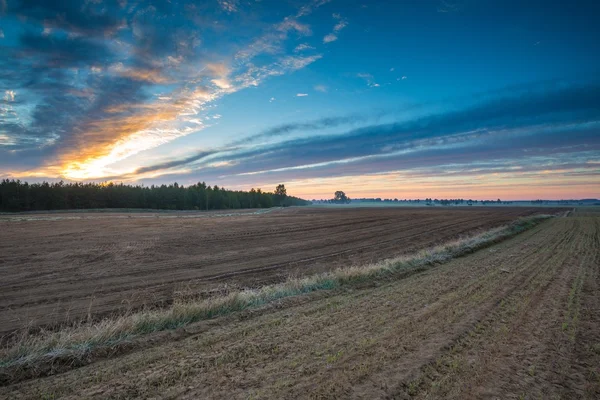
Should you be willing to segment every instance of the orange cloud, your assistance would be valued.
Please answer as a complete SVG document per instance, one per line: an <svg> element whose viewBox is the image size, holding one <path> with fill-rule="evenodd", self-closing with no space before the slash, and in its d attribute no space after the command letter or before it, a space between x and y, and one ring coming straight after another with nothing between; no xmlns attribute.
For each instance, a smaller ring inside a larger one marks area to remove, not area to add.
<svg viewBox="0 0 600 400"><path fill-rule="evenodd" d="M168 77L164 76L162 70L158 68L142 68L126 67L121 63L117 63L112 65L109 69L109 71L115 74L120 76L129 78L133 80L147 82L157 84L164 84L172 82Z"/></svg>
<svg viewBox="0 0 600 400"><path fill-rule="evenodd" d="M164 84L172 82L170 79L162 75L161 71L157 70L145 69L126 69L119 73L121 76L130 78L134 80L149 82L157 84Z"/></svg>

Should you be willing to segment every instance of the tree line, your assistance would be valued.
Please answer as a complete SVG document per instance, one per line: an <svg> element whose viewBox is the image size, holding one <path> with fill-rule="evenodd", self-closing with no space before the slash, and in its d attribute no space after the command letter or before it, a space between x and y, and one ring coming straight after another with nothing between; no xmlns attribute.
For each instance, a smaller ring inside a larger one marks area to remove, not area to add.
<svg viewBox="0 0 600 400"><path fill-rule="evenodd" d="M267 208L275 206L297 206L311 204L307 201L293 196L288 196L284 185L279 185L273 193L255 189L248 191L239 191L227 190L216 185L212 187L203 182L189 186L182 186L177 183L157 186L129 185L118 183L66 183L62 181L55 183L44 182L31 184L17 180L3 179L0 184L0 210L13 212L20 211L78 209L119 208L181 210L210 210L256 208Z"/></svg>

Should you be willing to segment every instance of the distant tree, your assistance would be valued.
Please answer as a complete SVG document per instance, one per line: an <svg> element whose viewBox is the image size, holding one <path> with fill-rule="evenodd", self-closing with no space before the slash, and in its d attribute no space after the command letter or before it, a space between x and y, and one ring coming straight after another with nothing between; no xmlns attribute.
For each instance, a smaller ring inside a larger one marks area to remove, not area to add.
<svg viewBox="0 0 600 400"><path fill-rule="evenodd" d="M342 203L340 204L348 203L351 201L343 191L337 191L334 193L334 197L333 201L336 203Z"/></svg>
<svg viewBox="0 0 600 400"><path fill-rule="evenodd" d="M287 196L287 192L285 187L284 184L280 184L276 187L275 192L275 194L280 196L285 197Z"/></svg>
<svg viewBox="0 0 600 400"><path fill-rule="evenodd" d="M274 199L276 204L282 206L283 206L287 205L286 201L287 193L285 186L283 184L279 184L276 188L274 194Z"/></svg>

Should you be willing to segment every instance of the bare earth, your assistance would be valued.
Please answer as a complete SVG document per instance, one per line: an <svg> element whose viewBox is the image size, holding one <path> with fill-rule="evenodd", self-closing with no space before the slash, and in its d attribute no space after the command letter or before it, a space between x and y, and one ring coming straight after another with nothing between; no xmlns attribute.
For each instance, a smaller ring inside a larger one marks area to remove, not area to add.
<svg viewBox="0 0 600 400"><path fill-rule="evenodd" d="M0 398L178 398L191 399L274 398L423 398L600 399L600 215L575 213L570 216L552 219L514 238L467 256L400 280L379 282L371 286L351 290L324 292L289 299L253 312L240 313L194 325L179 333L178 340L159 341L140 350L51 377L24 382L0 389Z"/></svg>
<svg viewBox="0 0 600 400"><path fill-rule="evenodd" d="M201 213L67 213L0 215L0 335L23 327L52 326L83 318L95 318L109 314L172 301L174 295L191 290L208 292L224 286L253 286L283 279L290 274L305 274L338 267L372 262L425 248L477 230L501 225L518 217L540 212L540 208L491 208L459 208L433 209L417 208L339 209L307 208Z"/></svg>

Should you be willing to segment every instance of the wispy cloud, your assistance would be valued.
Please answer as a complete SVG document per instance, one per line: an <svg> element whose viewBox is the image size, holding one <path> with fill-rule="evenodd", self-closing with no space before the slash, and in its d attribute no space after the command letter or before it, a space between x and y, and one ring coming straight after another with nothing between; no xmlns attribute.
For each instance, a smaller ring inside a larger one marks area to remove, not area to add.
<svg viewBox="0 0 600 400"><path fill-rule="evenodd" d="M338 20L338 21L334 27L334 32L338 32L345 28L348 24L347 20L344 18L339 14L336 13L332 15L334 19Z"/></svg>
<svg viewBox="0 0 600 400"><path fill-rule="evenodd" d="M311 131L328 129L346 125L354 125L363 122L377 120L381 117L382 113L377 113L370 115L354 114L343 116L321 118L313 121L288 123L272 127L257 134L245 137L230 144L230 146L238 146L256 142L261 140L279 137L300 131Z"/></svg>
<svg viewBox="0 0 600 400"><path fill-rule="evenodd" d="M315 9L329 2L322 0L315 0L302 7L298 13L294 16L287 16L280 22L276 24L264 34L255 40L247 47L236 53L235 58L240 61L249 61L261 54L279 54L284 52L283 43L289 38L290 34L295 32L300 37L312 35L312 31L309 25L299 22L298 19L310 15ZM301 44L297 46L299 52L309 49Z"/></svg>
<svg viewBox="0 0 600 400"><path fill-rule="evenodd" d="M437 9L438 13L451 13L459 11L461 7L459 4L453 4L449 2L442 0L440 0L440 3Z"/></svg>
<svg viewBox="0 0 600 400"><path fill-rule="evenodd" d="M338 36L339 32L345 28L348 24L347 20L340 15L341 14L334 13L333 18L338 21L334 26L333 31L333 32L328 34L323 38L323 42L325 43L329 43L338 40Z"/></svg>
<svg viewBox="0 0 600 400"><path fill-rule="evenodd" d="M312 34L312 31L309 25L298 22L295 18L287 17L281 23L276 26L276 29L281 32L285 32L294 31L303 36L308 36Z"/></svg>
<svg viewBox="0 0 600 400"><path fill-rule="evenodd" d="M298 93L297 92L296 97L305 97L309 95L306 93Z"/></svg>
<svg viewBox="0 0 600 400"><path fill-rule="evenodd" d="M5 93L4 97L5 101L10 102L14 102L15 100L16 92L12 90L6 90Z"/></svg>
<svg viewBox="0 0 600 400"><path fill-rule="evenodd" d="M324 93L326 93L328 91L328 87L324 85L316 85L315 87L314 85L314 90Z"/></svg>
<svg viewBox="0 0 600 400"><path fill-rule="evenodd" d="M309 50L313 50L316 48L305 43L302 44L299 44L294 50L296 53Z"/></svg>
<svg viewBox="0 0 600 400"><path fill-rule="evenodd" d="M218 2L221 8L225 11L229 13L238 12L239 2L238 0L218 0Z"/></svg>
<svg viewBox="0 0 600 400"><path fill-rule="evenodd" d="M313 0L302 6L296 14L297 18L309 15L310 14L316 9L326 4L331 2L333 0Z"/></svg>
<svg viewBox="0 0 600 400"><path fill-rule="evenodd" d="M323 39L323 43L329 43L337 40L338 38L336 34L330 33L331 34L327 34Z"/></svg>
<svg viewBox="0 0 600 400"><path fill-rule="evenodd" d="M380 87L380 84L375 82L374 76L368 73L358 73L357 72L356 77L363 79L366 82L369 87Z"/></svg>

